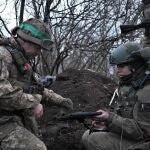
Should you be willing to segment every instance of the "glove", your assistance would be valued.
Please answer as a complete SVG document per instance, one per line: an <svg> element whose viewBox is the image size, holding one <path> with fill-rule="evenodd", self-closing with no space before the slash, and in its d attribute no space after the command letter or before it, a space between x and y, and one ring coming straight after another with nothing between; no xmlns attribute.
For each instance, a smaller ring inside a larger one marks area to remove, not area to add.
<svg viewBox="0 0 150 150"><path fill-rule="evenodd" d="M73 101L72 103L71 99L62 97L62 96L56 93L52 90L50 90L46 88L44 88L43 95L43 100L47 102L46 103L50 104L48 105L53 105L66 108L67 109L72 110L73 108Z"/></svg>
<svg viewBox="0 0 150 150"><path fill-rule="evenodd" d="M69 110L73 110L73 103L71 99L69 98L63 98L63 99L60 106L62 106L67 109Z"/></svg>

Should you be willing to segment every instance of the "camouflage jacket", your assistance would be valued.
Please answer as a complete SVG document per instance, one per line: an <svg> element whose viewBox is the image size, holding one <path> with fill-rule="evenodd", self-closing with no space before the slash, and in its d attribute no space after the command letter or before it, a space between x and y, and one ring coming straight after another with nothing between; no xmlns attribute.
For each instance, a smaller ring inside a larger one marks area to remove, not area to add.
<svg viewBox="0 0 150 150"><path fill-rule="evenodd" d="M24 119L24 121L28 120L32 122L33 123L27 123L28 125L32 125L31 124L35 125L36 123L32 113L32 108L34 107L41 102L41 100L47 101L46 102L46 104L51 105L49 106L54 105L61 106L66 108L70 108L73 106L72 101L68 98L63 98L61 95L57 94L51 90L45 88L42 94L32 94L26 93L24 92L22 87L26 84L26 82L30 83L28 76L29 75L23 75L25 76L20 75L16 66L13 61L11 53L4 46L0 46L0 124L4 124L8 122L13 121L17 122L21 125L26 124L26 123L27 122L21 122L23 121L22 116Z"/></svg>
<svg viewBox="0 0 150 150"><path fill-rule="evenodd" d="M42 96L38 94L28 94L23 92L22 88L16 85L17 81L17 73L18 75L17 69L13 63L13 61L12 57L10 53L5 47L1 46L0 49L0 109L2 109L10 111L19 110L28 109L32 108L40 102L42 98Z"/></svg>
<svg viewBox="0 0 150 150"><path fill-rule="evenodd" d="M110 123L108 126L109 131L112 132L116 133L125 138L132 140L142 140L146 139L150 137L150 91L150 84L146 84L144 87L137 90L134 89L131 85L127 86L122 86L118 91L118 96L114 101L113 106L114 104L114 111L111 116Z"/></svg>
<svg viewBox="0 0 150 150"><path fill-rule="evenodd" d="M17 73L18 75L17 69L13 63L13 61L12 57L10 53L5 47L1 46L0 47L0 125L3 125L7 123L13 122L17 122L19 125L24 126L23 116L25 112L28 112L28 114L32 115L31 113L32 108L38 104L39 104L42 98L42 96L38 94L30 94L24 93L22 88L16 84L17 78ZM36 120L34 119L33 119L34 121Z"/></svg>

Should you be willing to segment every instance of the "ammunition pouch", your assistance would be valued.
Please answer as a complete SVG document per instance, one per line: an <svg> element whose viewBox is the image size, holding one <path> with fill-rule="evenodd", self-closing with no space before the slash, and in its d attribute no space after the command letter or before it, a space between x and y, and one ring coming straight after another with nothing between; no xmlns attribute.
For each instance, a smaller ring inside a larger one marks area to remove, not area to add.
<svg viewBox="0 0 150 150"><path fill-rule="evenodd" d="M136 98L135 97L132 97L128 98L118 98L116 102L117 103L117 107L115 109L116 113L121 116L127 118L133 118L133 108L136 102Z"/></svg>

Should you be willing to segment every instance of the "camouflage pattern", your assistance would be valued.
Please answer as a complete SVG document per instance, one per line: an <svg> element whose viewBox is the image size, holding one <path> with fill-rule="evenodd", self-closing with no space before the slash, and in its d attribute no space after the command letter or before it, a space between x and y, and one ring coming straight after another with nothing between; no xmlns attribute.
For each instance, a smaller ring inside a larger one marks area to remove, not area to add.
<svg viewBox="0 0 150 150"><path fill-rule="evenodd" d="M54 105L63 107L67 109L73 109L73 104L71 100L72 99L67 98L63 98L61 95L57 94L52 90L49 90L45 88L43 92L43 96L45 97L45 102L46 100L49 104L50 105Z"/></svg>
<svg viewBox="0 0 150 150"><path fill-rule="evenodd" d="M46 150L46 148L44 144L41 140L36 137L40 134L38 134L38 128L36 120L33 115L32 110L35 106L41 102L41 100L45 100L49 105L56 105L64 107L68 109L72 109L73 105L71 100L67 98L64 98L51 90L45 89L43 95L37 94L32 94L24 93L22 87L26 84L30 83L32 81L29 81L28 75L19 75L18 71L16 67L13 62L12 57L10 53L4 46L0 46L0 135L1 147L2 149L13 150Z"/></svg>
<svg viewBox="0 0 150 150"><path fill-rule="evenodd" d="M149 148L146 149L146 147L150 147L150 141L145 147L145 142L144 141L150 137L150 103L149 99L150 95L150 85L148 84L143 88L136 91L130 86L122 86L119 90L119 96L114 100L113 104L114 108L114 112L111 115L107 128L109 132L96 132L89 135L88 131L84 133L83 138L83 143L89 143L86 146L88 150L120 150L120 145L122 150L136 150L140 147L140 150L149 150Z"/></svg>
<svg viewBox="0 0 150 150"><path fill-rule="evenodd" d="M23 93L23 90L15 85L13 85L12 86L11 81L15 76L16 78L16 75L14 76L11 74L18 74L14 72L18 70L12 64L12 60L11 55L4 47L0 47L0 109L2 109L12 111L17 110L28 109L32 108L38 104L39 104L42 98L42 96L38 94L32 94ZM9 70L11 67L11 71ZM16 80L18 79L13 79ZM12 78L11 76L12 75Z"/></svg>
<svg viewBox="0 0 150 150"><path fill-rule="evenodd" d="M13 61L11 55L5 47L1 46L0 49L0 135L1 147L2 149L13 150L21 149L21 150L25 149L29 149L31 150L35 149L39 150L41 149L46 150L46 148L43 142L39 140L35 135L36 135L38 135L37 128L35 124L35 119L32 115L32 108L34 107L41 102L42 96L43 95L35 94L30 94L24 93L22 88L21 87L18 83L22 83L18 81L17 80L17 69L14 64L13 66ZM30 130L27 126L28 130L23 127L26 126L26 122L24 122L30 119ZM31 132L35 134L34 136ZM32 117L32 122L31 120ZM36 145L39 144L41 145Z"/></svg>
<svg viewBox="0 0 150 150"><path fill-rule="evenodd" d="M33 134L23 127L22 126L18 126L18 124L14 123L7 123L9 124L1 125L0 128L0 132L2 136L3 134L3 138L1 138L1 149L6 150L47 150L47 149L44 143L38 138ZM7 132L8 134L5 133Z"/></svg>

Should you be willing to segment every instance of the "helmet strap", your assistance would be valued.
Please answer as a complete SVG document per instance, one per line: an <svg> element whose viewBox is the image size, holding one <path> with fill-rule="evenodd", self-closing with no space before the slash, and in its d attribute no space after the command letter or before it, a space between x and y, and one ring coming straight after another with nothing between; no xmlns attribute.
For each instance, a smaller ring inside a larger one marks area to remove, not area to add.
<svg viewBox="0 0 150 150"><path fill-rule="evenodd" d="M19 42L15 39L12 40L14 41L9 40L7 44L6 46L5 44L6 49L9 51L12 56L14 63L18 69L20 73L24 75L25 74L31 72L32 72L32 68L30 64L26 58L23 53L23 51L22 46L21 48Z"/></svg>

